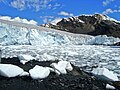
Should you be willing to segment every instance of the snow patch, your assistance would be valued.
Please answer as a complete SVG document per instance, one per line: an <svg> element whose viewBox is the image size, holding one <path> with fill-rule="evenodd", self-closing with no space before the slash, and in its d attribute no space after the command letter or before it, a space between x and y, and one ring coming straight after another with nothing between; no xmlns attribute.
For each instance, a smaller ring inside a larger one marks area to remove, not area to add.
<svg viewBox="0 0 120 90"><path fill-rule="evenodd" d="M51 25L58 25L56 24L62 20L63 19L59 18L57 18L49 23L53 24Z"/></svg>

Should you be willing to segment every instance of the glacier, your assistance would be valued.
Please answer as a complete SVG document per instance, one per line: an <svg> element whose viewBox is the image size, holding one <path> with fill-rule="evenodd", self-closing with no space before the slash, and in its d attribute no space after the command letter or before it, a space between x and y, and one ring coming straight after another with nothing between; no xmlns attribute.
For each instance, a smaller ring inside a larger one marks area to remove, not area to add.
<svg viewBox="0 0 120 90"><path fill-rule="evenodd" d="M91 69L90 67L97 65L100 67L106 68L115 72L120 78L120 66L118 62L120 62L120 48L118 47L109 46L107 45L111 45L117 42L120 42L120 38L109 37L105 35L94 36L79 34L74 34L67 32L57 30L48 28L42 27L36 25L32 25L23 23L9 21L3 20L0 19L0 49L2 52L1 58L8 58L17 57L20 55L30 55L35 58L35 60L41 61L54 60L61 60L70 61L71 63L76 65L80 67L86 67L85 70L87 71L91 71Z"/></svg>
<svg viewBox="0 0 120 90"><path fill-rule="evenodd" d="M32 25L28 24L15 22L3 20L0 20L0 45L43 45L41 46L46 45L54 45L52 44L57 45L83 45L81 44L90 45L109 45L113 44L117 42L120 42L120 38L108 37L105 35L94 36L79 34L74 34L67 32L57 30L41 27L36 25Z"/></svg>

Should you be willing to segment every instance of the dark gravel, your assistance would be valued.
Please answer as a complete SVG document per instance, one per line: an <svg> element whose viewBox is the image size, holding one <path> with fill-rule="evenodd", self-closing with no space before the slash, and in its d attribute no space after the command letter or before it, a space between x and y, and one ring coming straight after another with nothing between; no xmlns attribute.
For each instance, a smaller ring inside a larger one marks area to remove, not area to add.
<svg viewBox="0 0 120 90"><path fill-rule="evenodd" d="M98 80L94 77L93 79L91 75L90 77L90 74L86 73L85 72L80 70L79 67L74 66L74 70L72 72L68 72L68 74L66 75L61 75L59 76L54 73L51 73L47 78L40 80L34 80L30 77L19 77L9 78L1 77L0 75L0 90L106 90L105 88L106 84L101 81ZM32 68L36 65L47 66L48 66L54 61L46 61L48 62L44 61L40 62L36 61L31 61L27 63L24 65L20 64L19 59L17 58L10 58L12 59L8 58L9 59L2 58L2 63L9 63L20 66L22 68L27 71Z"/></svg>

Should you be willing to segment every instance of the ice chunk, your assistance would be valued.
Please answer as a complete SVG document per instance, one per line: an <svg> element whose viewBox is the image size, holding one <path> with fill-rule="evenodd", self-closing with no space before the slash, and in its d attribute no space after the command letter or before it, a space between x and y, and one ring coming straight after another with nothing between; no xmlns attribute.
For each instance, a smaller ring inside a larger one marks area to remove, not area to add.
<svg viewBox="0 0 120 90"><path fill-rule="evenodd" d="M54 69L49 67L45 67L47 68L52 72L54 72Z"/></svg>
<svg viewBox="0 0 120 90"><path fill-rule="evenodd" d="M50 70L47 68L40 66L36 65L34 68L29 70L30 76L34 79L42 79L48 77L50 73Z"/></svg>
<svg viewBox="0 0 120 90"><path fill-rule="evenodd" d="M64 68L69 71L72 71L73 69L73 68L70 63L71 62L63 61L59 61L58 64L59 66Z"/></svg>
<svg viewBox="0 0 120 90"><path fill-rule="evenodd" d="M115 87L108 84L106 85L106 89L110 89L111 90L115 89Z"/></svg>
<svg viewBox="0 0 120 90"><path fill-rule="evenodd" d="M63 67L59 65L56 63L52 63L51 66L57 70L55 72L59 74L58 72L60 72L62 74L67 74L67 72L65 68L66 67Z"/></svg>
<svg viewBox="0 0 120 90"><path fill-rule="evenodd" d="M29 73L25 71L24 72L19 75L21 76L29 76Z"/></svg>
<svg viewBox="0 0 120 90"><path fill-rule="evenodd" d="M19 75L25 71L21 68L17 66L10 64L0 64L0 75L6 77L15 77Z"/></svg>
<svg viewBox="0 0 120 90"><path fill-rule="evenodd" d="M22 55L18 55L19 59L22 60L29 60L27 61L31 60L36 59L30 55L24 55L20 54Z"/></svg>
<svg viewBox="0 0 120 90"><path fill-rule="evenodd" d="M20 60L20 63L24 64L23 65L29 61L25 60Z"/></svg>
<svg viewBox="0 0 120 90"><path fill-rule="evenodd" d="M18 55L18 57L21 63L24 64L29 61L32 60L36 59L30 55L24 55L20 54L22 55Z"/></svg>
<svg viewBox="0 0 120 90"><path fill-rule="evenodd" d="M71 62L64 61L60 61L57 63L52 63L51 66L53 67L62 74L67 74L67 71L65 70L72 71L73 69L73 68L70 63Z"/></svg>
<svg viewBox="0 0 120 90"><path fill-rule="evenodd" d="M103 68L96 68L94 69L93 69L92 73L94 74L101 79L105 80L114 81L119 81L119 80L116 74L112 73L114 72L107 70L109 69Z"/></svg>
<svg viewBox="0 0 120 90"><path fill-rule="evenodd" d="M116 64L120 66L120 62L116 62L118 63Z"/></svg>

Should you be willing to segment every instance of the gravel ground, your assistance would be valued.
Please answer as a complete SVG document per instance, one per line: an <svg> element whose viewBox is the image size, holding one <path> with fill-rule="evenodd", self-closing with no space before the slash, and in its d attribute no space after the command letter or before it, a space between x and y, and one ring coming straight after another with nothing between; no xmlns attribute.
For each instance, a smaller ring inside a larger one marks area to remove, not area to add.
<svg viewBox="0 0 120 90"><path fill-rule="evenodd" d="M61 75L59 76L54 73L51 73L47 78L40 80L34 80L30 77L19 77L9 78L1 77L0 75L0 90L106 90L105 88L106 84L100 81L95 78L93 78L89 75L91 74L85 73L85 72L80 70L79 67L74 66L74 68L73 72L67 72L69 73L65 75ZM46 61L48 62L44 61L39 62L37 61L31 61L27 63L24 65L20 64L19 59L17 58L7 58L9 59L2 58L2 63L9 63L20 66L21 67L26 71L27 71L35 66L35 65L48 66L52 63L54 62L52 61ZM75 74L76 73L78 74Z"/></svg>

